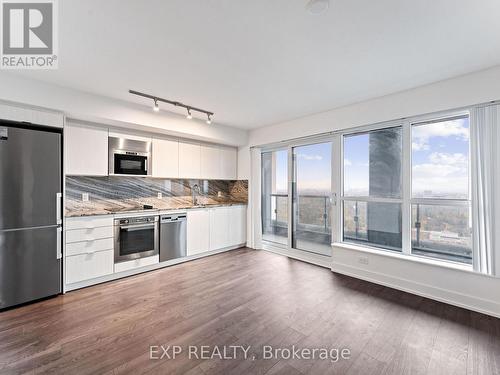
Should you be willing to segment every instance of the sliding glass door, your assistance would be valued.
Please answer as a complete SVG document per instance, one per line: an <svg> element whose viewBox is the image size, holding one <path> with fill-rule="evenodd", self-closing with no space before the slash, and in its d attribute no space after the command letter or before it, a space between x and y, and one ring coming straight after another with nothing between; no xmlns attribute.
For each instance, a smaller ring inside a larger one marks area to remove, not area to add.
<svg viewBox="0 0 500 375"><path fill-rule="evenodd" d="M273 151L262 153L262 186L261 190L262 194L261 200L262 220L262 236L263 240L286 245L288 244L288 179L288 149Z"/></svg>
<svg viewBox="0 0 500 375"><path fill-rule="evenodd" d="M303 250L324 255L331 255L332 232L331 217L332 175L332 142L327 142L293 147L292 152L293 157L292 192L292 247L299 250Z"/></svg>

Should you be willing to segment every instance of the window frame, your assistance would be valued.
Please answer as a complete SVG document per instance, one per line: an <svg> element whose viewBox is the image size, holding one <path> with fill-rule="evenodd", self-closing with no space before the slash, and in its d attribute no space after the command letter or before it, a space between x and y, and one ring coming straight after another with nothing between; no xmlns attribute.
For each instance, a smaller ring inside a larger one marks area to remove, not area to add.
<svg viewBox="0 0 500 375"><path fill-rule="evenodd" d="M286 145L282 145L280 146L267 147L261 149L261 156L266 153L271 153L283 151L287 153L287 206L290 204L290 167L289 162L290 164L289 151L290 147ZM290 240L289 238L290 234L290 220L289 216L290 214L290 210L288 206L287 207L287 233L286 244L268 239L264 239L264 226L265 225L261 224L261 237L263 241L270 243L278 247L285 247L289 246ZM260 180L261 188L260 201L261 213L261 217L260 219L262 223L263 218L262 201L262 188L264 181L262 177L263 170L261 166L261 182Z"/></svg>
<svg viewBox="0 0 500 375"><path fill-rule="evenodd" d="M413 198L412 185L412 127L451 119L465 117L469 117L469 133L470 131L470 108L465 109L448 111L412 117L394 121L384 122L355 129L342 131L340 135L338 162L334 167L340 168L340 181L336 192L339 196L336 215L338 223L336 231L336 242L349 246L357 246L386 254L399 254L410 259L415 258L443 264L448 264L473 270L474 258L471 265L457 261L416 254L412 253L412 205L418 203L423 204L447 206L462 206L473 207L471 192L471 168L472 158L470 137L469 141L468 170L468 199ZM365 134L377 130L398 127L402 127L402 167L401 198L384 198L344 196L344 138L351 136ZM400 203L402 216L402 248L400 252L389 249L373 244L344 241L344 201L377 202ZM475 220L473 211L471 213L471 222ZM472 258L476 252L472 249ZM474 243L472 239L472 247L474 247Z"/></svg>
<svg viewBox="0 0 500 375"><path fill-rule="evenodd" d="M470 116L470 109L465 110L444 112L439 115L433 115L417 116L406 122L409 129L409 183L409 218L410 222L409 233L409 243L408 247L409 255L415 257L419 257L438 261L464 265L468 267L472 268L474 263L474 242L472 238L473 233L471 233L471 264L461 262L447 259L442 259L430 256L421 255L413 253L413 248L411 234L412 228L412 207L416 204L436 206L456 207L457 206L469 208L470 219L473 224L474 220L472 209L472 175L471 171L472 163L472 154L470 134L471 133ZM468 163L468 185L467 198L415 198L413 195L413 176L412 169L413 165L412 138L412 130L414 126L430 125L431 124L467 117L469 121Z"/></svg>
<svg viewBox="0 0 500 375"><path fill-rule="evenodd" d="M404 123L400 120L383 123L350 132L343 132L340 137L341 151L340 163L338 166L341 170L341 175L339 187L339 207L340 215L337 216L339 222L340 222L338 234L338 242L348 244L352 244L377 249L384 251L389 251L393 253L404 253L404 212L403 208L404 196L404 138ZM346 196L344 191L345 175L344 169L345 143L345 139L349 137L366 134L379 130L391 129L392 128L401 128L402 135L401 154L401 161L402 165L401 176L401 194L400 198L391 198L362 196ZM402 234L402 244L401 251L388 249L375 244L344 241L344 211L345 201L391 203L400 204L402 216L401 224Z"/></svg>

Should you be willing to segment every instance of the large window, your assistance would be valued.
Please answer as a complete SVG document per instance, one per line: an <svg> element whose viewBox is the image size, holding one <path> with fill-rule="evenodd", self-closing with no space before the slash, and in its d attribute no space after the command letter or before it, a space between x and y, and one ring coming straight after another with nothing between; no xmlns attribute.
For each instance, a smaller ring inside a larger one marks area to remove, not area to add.
<svg viewBox="0 0 500 375"><path fill-rule="evenodd" d="M269 241L284 244L288 244L288 150L281 150L262 153L262 195L261 199L262 215L262 239Z"/></svg>
<svg viewBox="0 0 500 375"><path fill-rule="evenodd" d="M472 224L478 224L476 208L473 221L472 208L470 166L470 139L469 112L463 111L441 116L404 119L382 125L315 138L311 143L290 143L286 148L262 152L262 231L264 240L282 244L292 249L304 250L324 255L331 255L331 242L341 242L381 249L414 257L423 257L469 265L473 264L473 254L481 250L473 249ZM482 149L478 145L478 128L474 127L474 156ZM475 188L473 192L475 202L480 191Z"/></svg>
<svg viewBox="0 0 500 375"><path fill-rule="evenodd" d="M416 123L411 126L412 144L412 217L411 221L412 227L411 241L413 254L427 256L466 263L472 263L472 249L469 183L469 116L460 116L423 123Z"/></svg>
<svg viewBox="0 0 500 375"><path fill-rule="evenodd" d="M344 137L344 160L343 225L343 241L361 243L396 251L402 251L402 127L394 127Z"/></svg>
<svg viewBox="0 0 500 375"><path fill-rule="evenodd" d="M472 264L471 212L469 166L469 118L466 114L423 122L406 123L401 126L344 136L343 169L343 241L363 244L425 257Z"/></svg>

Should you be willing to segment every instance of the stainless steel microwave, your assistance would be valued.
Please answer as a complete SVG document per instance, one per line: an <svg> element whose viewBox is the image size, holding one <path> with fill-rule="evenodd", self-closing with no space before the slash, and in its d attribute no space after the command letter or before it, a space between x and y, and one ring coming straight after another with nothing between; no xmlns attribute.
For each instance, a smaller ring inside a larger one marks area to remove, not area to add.
<svg viewBox="0 0 500 375"><path fill-rule="evenodd" d="M151 175L151 168L152 164L151 155L151 142L127 139L125 138L109 137L109 175Z"/></svg>

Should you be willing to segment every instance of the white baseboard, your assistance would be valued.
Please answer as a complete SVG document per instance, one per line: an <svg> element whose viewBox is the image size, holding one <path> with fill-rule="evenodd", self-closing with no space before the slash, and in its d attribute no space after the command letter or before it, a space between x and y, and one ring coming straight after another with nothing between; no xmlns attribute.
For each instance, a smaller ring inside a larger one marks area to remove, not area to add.
<svg viewBox="0 0 500 375"><path fill-rule="evenodd" d="M375 283L431 299L446 303L463 308L485 314L500 318L500 304L494 301L484 299L433 286L372 271L337 262L330 265L332 271L338 273Z"/></svg>

